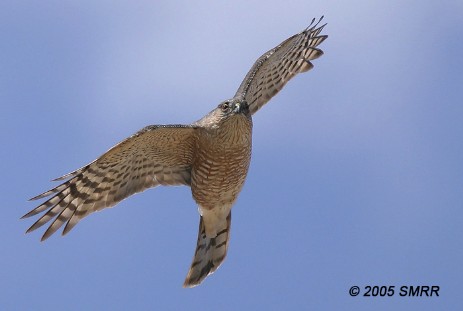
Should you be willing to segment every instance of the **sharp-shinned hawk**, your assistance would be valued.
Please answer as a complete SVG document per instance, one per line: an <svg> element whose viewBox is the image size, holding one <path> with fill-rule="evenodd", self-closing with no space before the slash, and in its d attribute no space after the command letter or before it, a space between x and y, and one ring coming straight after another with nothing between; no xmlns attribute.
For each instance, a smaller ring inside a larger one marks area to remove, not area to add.
<svg viewBox="0 0 463 311"><path fill-rule="evenodd" d="M296 74L310 70L313 66L311 61L321 56L324 52L316 47L328 37L320 34L325 25L318 26L323 17L315 24L315 20L303 31L287 39L261 56L254 64L244 79L233 98L225 101L201 119L189 125L149 125L113 147L93 162L57 179L66 181L58 186L31 199L36 200L51 196L44 202L21 218L25 218L45 212L26 232L32 231L51 221L50 225L41 238L43 242L65 224L63 235L67 233L83 218L92 213L114 205L131 195L159 185L186 185L191 187L192 195L198 206L200 217L197 245L192 263L184 283L185 287L196 286L217 269L225 258L228 248L231 218L231 209L245 181L251 157L252 115L271 99Z"/></svg>

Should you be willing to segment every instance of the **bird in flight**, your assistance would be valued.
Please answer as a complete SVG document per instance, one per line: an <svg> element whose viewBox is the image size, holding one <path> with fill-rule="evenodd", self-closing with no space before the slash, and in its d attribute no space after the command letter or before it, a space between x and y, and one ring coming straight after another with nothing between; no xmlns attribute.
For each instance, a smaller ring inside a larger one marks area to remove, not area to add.
<svg viewBox="0 0 463 311"><path fill-rule="evenodd" d="M311 61L324 54L318 47L328 36L320 34L326 24L319 26L323 16L315 24L315 18L305 30L292 36L259 57L245 77L233 98L224 101L200 120L188 125L152 125L144 128L116 145L92 162L55 180L65 180L62 184L31 199L49 198L21 218L26 218L41 213L41 217L28 229L27 233L51 222L40 240L44 241L64 225L63 235L67 233L83 218L94 212L113 206L122 200L134 194L156 186L185 185L191 188L192 195L198 206L200 217L197 244L192 263L184 283L184 288L198 285L219 267L227 254L231 221L231 209L241 190L247 174L251 158L252 132L252 115L280 91L289 80L299 73L305 72L314 67Z"/></svg>

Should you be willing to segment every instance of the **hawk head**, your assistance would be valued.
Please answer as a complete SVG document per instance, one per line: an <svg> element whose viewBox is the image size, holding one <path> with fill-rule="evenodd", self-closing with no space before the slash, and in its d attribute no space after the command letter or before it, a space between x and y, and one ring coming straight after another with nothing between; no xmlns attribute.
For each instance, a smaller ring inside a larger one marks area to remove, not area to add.
<svg viewBox="0 0 463 311"><path fill-rule="evenodd" d="M218 105L217 110L221 111L223 117L225 118L229 117L233 115L241 114L247 117L250 116L249 106L247 102L243 99L239 99L233 98L234 99L227 100Z"/></svg>
<svg viewBox="0 0 463 311"><path fill-rule="evenodd" d="M213 129L216 129L224 126L233 124L240 123L244 121L247 123L251 123L251 114L247 103L244 99L234 98L222 102L213 110L204 117L192 125Z"/></svg>

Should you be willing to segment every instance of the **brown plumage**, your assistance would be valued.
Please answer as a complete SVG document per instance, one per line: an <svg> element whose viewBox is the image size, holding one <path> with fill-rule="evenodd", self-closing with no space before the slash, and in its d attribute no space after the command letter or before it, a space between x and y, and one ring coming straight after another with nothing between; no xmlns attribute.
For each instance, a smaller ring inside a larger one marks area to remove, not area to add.
<svg viewBox="0 0 463 311"><path fill-rule="evenodd" d="M191 187L193 197L199 207L200 221L197 245L193 261L183 286L188 287L200 284L202 280L215 271L223 261L228 250L231 218L231 209L245 181L251 158L252 134L252 115L266 103L293 77L298 73L307 71L313 67L310 61L317 58L324 53L316 47L328 37L320 34L324 26L317 27L322 18L314 25L314 21L302 32L289 38L276 47L268 51L257 60L241 84L234 98L225 101L200 120L189 125L156 125L146 127L115 146L91 163L56 180L68 180L60 185L31 199L34 200L51 197L21 218L25 218L45 212L26 232L30 232L52 221L42 237L42 242L64 225L63 235L67 233L83 218L92 213L114 205L131 195L159 185L186 185Z"/></svg>

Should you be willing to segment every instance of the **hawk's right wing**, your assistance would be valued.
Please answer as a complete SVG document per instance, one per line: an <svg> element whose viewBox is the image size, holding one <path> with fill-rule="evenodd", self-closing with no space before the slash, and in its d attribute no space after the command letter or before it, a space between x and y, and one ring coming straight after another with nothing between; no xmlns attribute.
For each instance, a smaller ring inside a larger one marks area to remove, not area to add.
<svg viewBox="0 0 463 311"><path fill-rule="evenodd" d="M30 200L34 200L53 196L21 218L25 218L47 211L27 230L27 234L55 218L42 237L42 242L55 232L66 222L63 235L70 231L81 219L91 213L114 205L133 194L158 185L190 185L191 178L190 174L195 143L195 127L182 125L166 125L162 126L148 126L115 146L93 162L75 171L56 179L61 180L69 178L66 182Z"/></svg>
<svg viewBox="0 0 463 311"><path fill-rule="evenodd" d="M262 55L255 63L244 79L235 95L235 98L245 99L248 103L251 114L253 114L265 104L284 87L287 82L297 74L303 72L310 70L313 66L310 61L320 57L324 53L316 47L323 42L327 37L326 35L319 35L326 24L318 27L318 25L323 17L314 25L315 20L303 31L285 40L279 45Z"/></svg>

